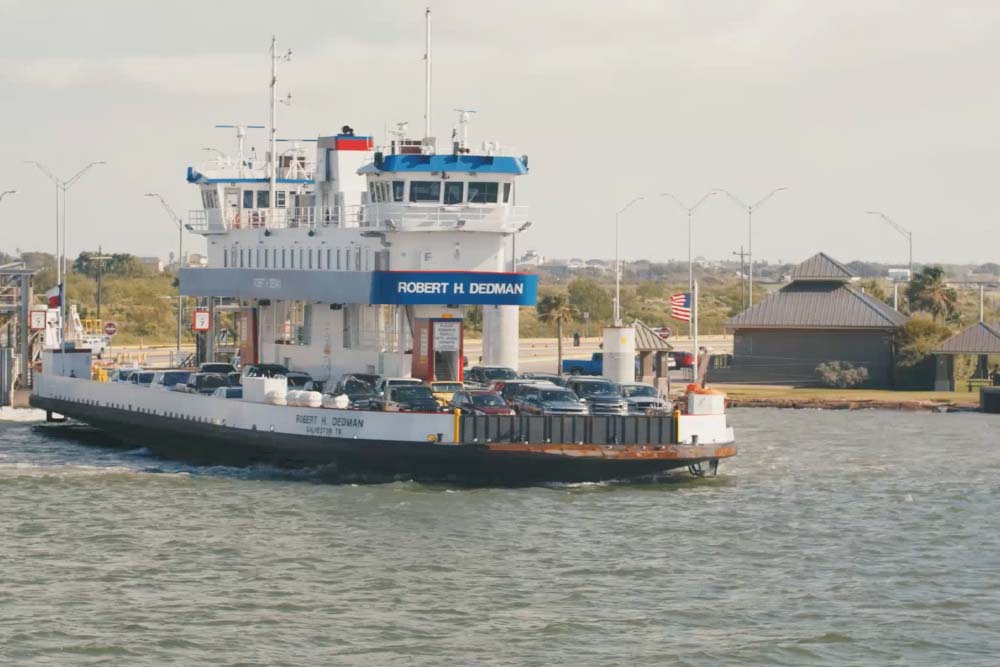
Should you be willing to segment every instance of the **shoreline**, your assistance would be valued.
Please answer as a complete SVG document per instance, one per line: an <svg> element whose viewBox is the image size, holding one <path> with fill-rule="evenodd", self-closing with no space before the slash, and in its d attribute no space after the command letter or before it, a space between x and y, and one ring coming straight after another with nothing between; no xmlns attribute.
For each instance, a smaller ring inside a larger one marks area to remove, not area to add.
<svg viewBox="0 0 1000 667"><path fill-rule="evenodd" d="M957 401L909 400L856 399L773 397L743 397L731 398L727 397L728 406L734 408L771 408L837 410L854 410L875 409L905 411L944 412L979 412L979 403Z"/></svg>

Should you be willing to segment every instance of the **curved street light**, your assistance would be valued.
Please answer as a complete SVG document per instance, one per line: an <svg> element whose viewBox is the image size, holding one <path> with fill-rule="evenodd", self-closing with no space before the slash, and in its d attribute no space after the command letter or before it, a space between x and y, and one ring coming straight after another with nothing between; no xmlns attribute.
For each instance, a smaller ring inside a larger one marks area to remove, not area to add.
<svg viewBox="0 0 1000 667"><path fill-rule="evenodd" d="M184 225L182 220L173 210L162 196L157 193L147 193L143 196L157 198L173 222L177 225L179 233L179 239L177 263L178 290L177 299L177 329L176 348L178 363L180 363L182 335L182 298L180 283L180 270L182 266L183 258L183 235Z"/></svg>
<svg viewBox="0 0 1000 667"><path fill-rule="evenodd" d="M905 228L900 225L880 211L874 210L866 211L866 214L878 216L908 240L909 248L909 266L910 278L912 281L913 275L912 231Z"/></svg>
<svg viewBox="0 0 1000 667"><path fill-rule="evenodd" d="M724 194L733 202L747 210L748 218L748 254L749 264L748 281L749 285L748 294L749 307L753 305L753 264L752 241L752 216L754 211L759 208L777 193L789 189L786 187L778 187L773 190L753 204L747 204L727 190L723 189L715 190Z"/></svg>
<svg viewBox="0 0 1000 667"><path fill-rule="evenodd" d="M13 195L17 193L17 190L8 190L1 192L0 193L0 201L1 201L8 195Z"/></svg>
<svg viewBox="0 0 1000 667"><path fill-rule="evenodd" d="M620 307L620 293L621 271L619 231L620 229L620 217L622 213L641 200L645 199L645 196L641 195L631 200L624 206L616 212L615 219L615 274L616 282L614 304L614 322L616 327L621 326Z"/></svg>
<svg viewBox="0 0 1000 667"><path fill-rule="evenodd" d="M666 197L672 200L681 208L685 210L687 214L688 230L688 257L689 279L689 293L693 293L693 270L692 247L692 217L695 211L708 199L717 194L718 190L713 190L707 193L692 206L688 207L684 202L674 195L668 192L660 193L660 197Z"/></svg>

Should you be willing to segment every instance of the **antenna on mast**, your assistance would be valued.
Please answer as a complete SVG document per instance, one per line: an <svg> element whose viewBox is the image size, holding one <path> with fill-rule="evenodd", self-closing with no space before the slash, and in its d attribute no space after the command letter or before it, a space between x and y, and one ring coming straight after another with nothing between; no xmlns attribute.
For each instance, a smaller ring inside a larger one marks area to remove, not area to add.
<svg viewBox="0 0 1000 667"><path fill-rule="evenodd" d="M426 140L431 137L431 10L429 6L425 9L425 53L424 57L425 61L425 130L424 135Z"/></svg>
<svg viewBox="0 0 1000 667"><path fill-rule="evenodd" d="M251 124L216 124L214 128L222 128L235 129L236 133L239 161L240 177L244 175L244 168L246 165L246 159L244 147L245 145L246 129L265 129L265 125Z"/></svg>
<svg viewBox="0 0 1000 667"><path fill-rule="evenodd" d="M472 109L454 109L459 114L457 130L453 130L453 150L455 154L462 152L468 153L468 125L471 115L478 112Z"/></svg>
<svg viewBox="0 0 1000 667"><path fill-rule="evenodd" d="M290 61L292 52L290 48L285 54L279 55L277 49L276 36L272 35L272 39L270 51L271 69L270 92L271 103L270 116L270 149L269 184L269 214L268 218L269 224L273 222L276 179L276 164L277 160L275 143L276 139L276 114L278 100L276 94L277 72L277 64L279 60L285 62ZM291 105L291 93L289 92L287 99L281 102Z"/></svg>

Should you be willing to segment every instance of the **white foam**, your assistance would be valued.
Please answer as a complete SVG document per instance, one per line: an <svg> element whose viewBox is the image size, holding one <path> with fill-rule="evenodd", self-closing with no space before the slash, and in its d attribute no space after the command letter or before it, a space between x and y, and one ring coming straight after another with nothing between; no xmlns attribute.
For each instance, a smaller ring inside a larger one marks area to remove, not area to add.
<svg viewBox="0 0 1000 667"><path fill-rule="evenodd" d="M0 421L19 422L40 422L45 420L46 416L45 411L36 409L18 409L5 406L0 408Z"/></svg>

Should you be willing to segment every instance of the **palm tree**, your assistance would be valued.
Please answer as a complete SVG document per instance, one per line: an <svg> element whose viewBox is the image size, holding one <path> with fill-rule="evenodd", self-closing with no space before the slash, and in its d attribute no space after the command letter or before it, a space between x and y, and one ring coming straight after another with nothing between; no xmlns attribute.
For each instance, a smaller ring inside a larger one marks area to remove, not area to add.
<svg viewBox="0 0 1000 667"><path fill-rule="evenodd" d="M957 298L957 292L945 283L943 269L939 267L926 267L913 276L908 286L906 292L911 311L924 311L929 313L936 319L940 318L946 320L953 318L956 312Z"/></svg>
<svg viewBox="0 0 1000 667"><path fill-rule="evenodd" d="M544 323L555 323L557 331L557 374L561 373L563 352L563 324L574 321L578 315L577 309L570 304L568 296L563 294L545 296L539 300L536 307L540 320Z"/></svg>

